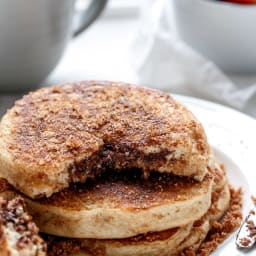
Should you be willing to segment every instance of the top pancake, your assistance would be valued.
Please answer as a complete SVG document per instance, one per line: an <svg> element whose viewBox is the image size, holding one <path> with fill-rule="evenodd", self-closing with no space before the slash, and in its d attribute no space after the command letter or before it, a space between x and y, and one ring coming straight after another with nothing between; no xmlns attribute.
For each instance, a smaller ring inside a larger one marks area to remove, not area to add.
<svg viewBox="0 0 256 256"><path fill-rule="evenodd" d="M209 156L209 148L203 128L194 116L183 106L177 102L168 94L159 91L122 83L89 81L42 89L27 95L15 103L14 107L7 112L0 123L0 176L5 178L18 189L32 198L45 196L49 196L69 186L70 182L84 182L88 177L92 177L108 169L118 170L123 169L140 168L146 177L152 171L171 173L182 176L189 176L202 181L205 174Z"/></svg>

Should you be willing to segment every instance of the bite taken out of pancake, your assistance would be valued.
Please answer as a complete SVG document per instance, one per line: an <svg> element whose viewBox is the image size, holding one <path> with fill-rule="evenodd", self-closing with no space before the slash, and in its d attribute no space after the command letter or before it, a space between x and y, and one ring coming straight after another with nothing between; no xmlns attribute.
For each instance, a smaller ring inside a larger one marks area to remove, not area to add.
<svg viewBox="0 0 256 256"><path fill-rule="evenodd" d="M84 183L88 177L92 178L105 171L110 169L118 171L125 169L140 168L145 178L153 171L189 177L202 181L207 171L210 150L205 133L201 124L187 108L179 103L168 94L160 91L123 83L95 81L87 81L40 89L25 96L14 105L3 117L0 124L0 175L17 189L31 198L47 197L68 187L70 183L77 182Z"/></svg>

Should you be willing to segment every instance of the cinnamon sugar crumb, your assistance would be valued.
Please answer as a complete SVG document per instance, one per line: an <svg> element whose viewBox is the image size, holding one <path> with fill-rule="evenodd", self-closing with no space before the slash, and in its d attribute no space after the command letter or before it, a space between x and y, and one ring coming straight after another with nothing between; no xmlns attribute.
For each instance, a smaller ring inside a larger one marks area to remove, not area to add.
<svg viewBox="0 0 256 256"><path fill-rule="evenodd" d="M82 245L81 244L80 240L72 239L67 239L63 243L62 238L47 236L49 235L44 235L44 239L47 241L48 245L48 251L47 255L50 256L66 256L73 255L81 253L86 255L97 256L104 256L106 255L105 250L104 248L98 247L94 247L89 244L87 245L86 243Z"/></svg>
<svg viewBox="0 0 256 256"><path fill-rule="evenodd" d="M222 219L218 221L214 221L212 224L212 228L208 234L208 235L204 241L201 245L198 251L196 251L192 248L185 249L179 256L207 256L216 249L237 227L239 227L242 221L242 189L240 188L236 190L230 186L231 199L230 203L230 207Z"/></svg>
<svg viewBox="0 0 256 256"><path fill-rule="evenodd" d="M0 255L35 255L39 256L46 255L46 244L41 238L38 234L39 230L33 221L31 216L26 213L24 209L25 205L24 199L20 197L16 197L11 200L6 200L0 196ZM2 180L2 178L0 184L4 186L9 184Z"/></svg>

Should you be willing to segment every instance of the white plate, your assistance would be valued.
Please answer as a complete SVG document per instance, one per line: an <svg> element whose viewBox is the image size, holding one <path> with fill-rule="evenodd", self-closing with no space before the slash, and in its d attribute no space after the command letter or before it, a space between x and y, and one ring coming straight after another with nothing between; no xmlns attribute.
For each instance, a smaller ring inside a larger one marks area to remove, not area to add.
<svg viewBox="0 0 256 256"><path fill-rule="evenodd" d="M185 96L174 95L175 98L186 105L202 123L206 131L210 143L215 150L218 160L224 163L226 167L229 180L232 185L243 188L243 214L246 215L252 206L251 195L256 195L256 166L253 160L256 156L256 124L255 120L239 112L217 104ZM212 255L217 256L225 256L230 255L234 256L243 255L256 255L256 248L249 252L239 251L235 245L235 233L231 237L224 242Z"/></svg>

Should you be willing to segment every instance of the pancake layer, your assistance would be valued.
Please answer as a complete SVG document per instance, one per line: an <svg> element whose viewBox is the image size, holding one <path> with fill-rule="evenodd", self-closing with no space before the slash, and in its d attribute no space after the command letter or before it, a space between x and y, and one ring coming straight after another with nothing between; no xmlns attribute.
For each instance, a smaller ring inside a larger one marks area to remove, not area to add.
<svg viewBox="0 0 256 256"><path fill-rule="evenodd" d="M49 248L48 253L49 256L57 255L58 256L70 255L75 256L113 256L160 256L158 255L168 256L175 255L187 248L193 248L196 250L204 240L211 227L212 221L219 219L229 207L230 195L228 184L226 185L219 191L212 192L215 193L211 206L205 215L198 220L184 227L176 228L159 232L146 234L124 239L107 239L103 240L95 239L72 239L50 236L46 236L46 240Z"/></svg>
<svg viewBox="0 0 256 256"><path fill-rule="evenodd" d="M106 170L118 170L136 168L140 168L146 177L153 171L171 173L181 176L188 176L201 181L206 173L209 156L209 147L205 133L202 126L189 110L175 100L168 94L160 91L122 83L94 81L89 81L48 88L44 88L25 96L20 100L16 102L14 107L10 109L2 119L0 126L0 175L16 188L31 198L49 197L54 193L68 187L71 182L85 182L88 177L94 177Z"/></svg>
<svg viewBox="0 0 256 256"><path fill-rule="evenodd" d="M80 238L123 238L135 236L144 233L163 230L186 225L198 219L205 214L211 203L211 197L213 177L208 173L201 182L191 179L183 177L178 177L167 174L152 173L150 177L146 180L142 178L140 171L135 170L120 172L109 172L94 180L88 181L85 184L75 185L59 193L54 194L49 198L34 200L26 198L27 207L41 231L50 234L67 237Z"/></svg>

